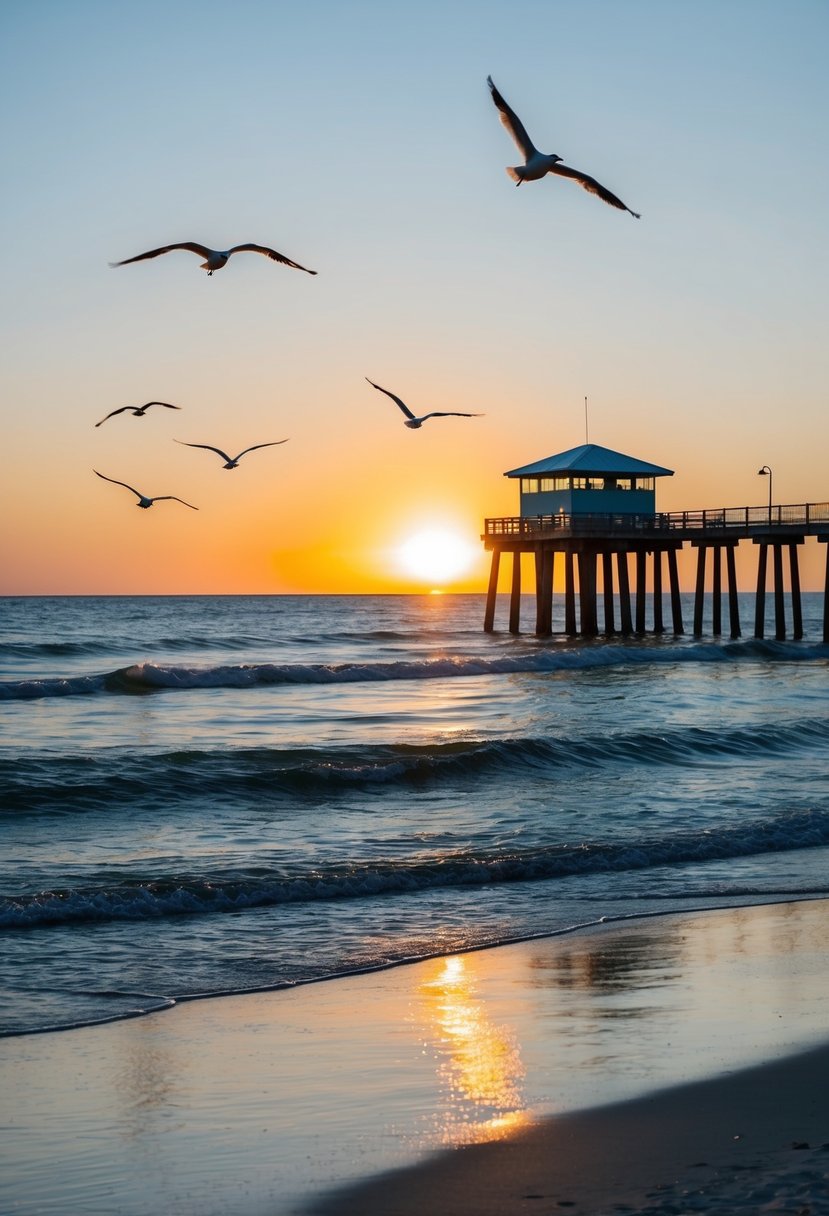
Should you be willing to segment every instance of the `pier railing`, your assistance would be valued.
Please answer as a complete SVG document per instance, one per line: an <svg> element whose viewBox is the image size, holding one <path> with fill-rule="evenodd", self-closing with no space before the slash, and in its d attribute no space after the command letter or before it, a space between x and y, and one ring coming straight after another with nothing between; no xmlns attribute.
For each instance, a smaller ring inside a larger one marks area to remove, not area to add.
<svg viewBox="0 0 829 1216"><path fill-rule="evenodd" d="M825 531L829 525L829 501L824 503L725 508L649 514L596 513L575 515L566 513L521 517L488 518L484 522L485 529L484 538L540 538L551 534L565 536L652 535L693 537L726 532L736 537L765 534L783 530Z"/></svg>

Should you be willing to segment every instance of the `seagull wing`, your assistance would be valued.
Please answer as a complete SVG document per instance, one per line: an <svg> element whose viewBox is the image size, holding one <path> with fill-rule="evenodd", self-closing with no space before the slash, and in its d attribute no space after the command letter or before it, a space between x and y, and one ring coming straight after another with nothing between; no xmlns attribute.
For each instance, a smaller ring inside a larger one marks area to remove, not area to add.
<svg viewBox="0 0 829 1216"><path fill-rule="evenodd" d="M251 451L270 446L277 446L288 441L287 439L280 441L276 441L268 443L257 444L245 449L235 457L235 461L240 460L242 456Z"/></svg>
<svg viewBox="0 0 829 1216"><path fill-rule="evenodd" d="M280 263L296 269L302 270L312 275L317 275L316 271L308 269L276 251L270 248L251 243L236 245L228 251L228 256L239 251L250 251L262 254Z"/></svg>
<svg viewBox="0 0 829 1216"><path fill-rule="evenodd" d="M191 251L205 258L209 257L211 250L203 245L193 242L183 242L165 246L152 250L122 261L109 264L115 267L143 260L154 258L172 251L180 249Z"/></svg>
<svg viewBox="0 0 829 1216"><path fill-rule="evenodd" d="M587 191L596 195L607 203L619 209L628 211L636 218L640 218L640 214L633 211L616 196L592 177L559 162L551 166L549 171L555 174L567 177L576 181Z"/></svg>
<svg viewBox="0 0 829 1216"><path fill-rule="evenodd" d="M152 499L153 502L165 500L172 500L177 501L190 508L191 509L198 510L200 509L175 496L169 495L164 496L157 496Z"/></svg>
<svg viewBox="0 0 829 1216"><path fill-rule="evenodd" d="M134 408L135 407L127 406L112 411L97 423L94 425L97 427L110 418L116 415Z"/></svg>
<svg viewBox="0 0 829 1216"><path fill-rule="evenodd" d="M142 493L126 483L107 477L96 470L92 471L96 473L96 475L103 479L126 488L136 495L140 499L145 497Z"/></svg>
<svg viewBox="0 0 829 1216"><path fill-rule="evenodd" d="M371 381L366 377L368 383L372 385L376 389L390 397L398 406L405 415L410 419L414 420L415 416L412 411L408 408L402 400L394 394Z"/></svg>
<svg viewBox="0 0 829 1216"><path fill-rule="evenodd" d="M151 401L146 403L142 408L145 409L155 405L162 406L173 409L180 409L181 407L170 403L159 401Z"/></svg>
<svg viewBox="0 0 829 1216"><path fill-rule="evenodd" d="M452 411L446 412L440 412L434 411L422 417L419 421L424 421L429 418L434 417L444 417L451 416L472 417L483 416L482 414L476 413L468 413Z"/></svg>
<svg viewBox="0 0 829 1216"><path fill-rule="evenodd" d="M529 160L537 151L529 137L525 128L520 120L504 99L494 84L490 75L487 79L493 101L499 112L501 121L524 156L525 160Z"/></svg>
<svg viewBox="0 0 829 1216"><path fill-rule="evenodd" d="M187 446L213 451L229 463L233 462L232 458L222 450L210 445L187 443L184 441L180 441L176 440L177 443Z"/></svg>

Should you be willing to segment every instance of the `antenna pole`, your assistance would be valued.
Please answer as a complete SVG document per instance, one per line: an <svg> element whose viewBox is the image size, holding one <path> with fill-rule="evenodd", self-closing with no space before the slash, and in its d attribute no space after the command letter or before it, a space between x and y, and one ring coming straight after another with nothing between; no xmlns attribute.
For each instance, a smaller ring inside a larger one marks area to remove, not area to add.
<svg viewBox="0 0 829 1216"><path fill-rule="evenodd" d="M588 424L588 399L586 395L584 398L585 432L585 444L589 443Z"/></svg>

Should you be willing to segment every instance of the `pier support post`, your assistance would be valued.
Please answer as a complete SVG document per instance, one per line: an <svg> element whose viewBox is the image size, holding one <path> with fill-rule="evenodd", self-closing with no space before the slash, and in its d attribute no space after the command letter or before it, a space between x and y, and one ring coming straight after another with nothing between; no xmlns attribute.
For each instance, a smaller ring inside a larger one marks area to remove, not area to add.
<svg viewBox="0 0 829 1216"><path fill-rule="evenodd" d="M818 540L826 545L826 556L823 609L823 643L829 643L829 537L819 537Z"/></svg>
<svg viewBox="0 0 829 1216"><path fill-rule="evenodd" d="M540 569L540 579L537 591L537 604L536 635L541 636L549 636L552 632L552 601L553 579L553 550L547 546L541 548Z"/></svg>
<svg viewBox="0 0 829 1216"><path fill-rule="evenodd" d="M609 636L615 634L615 622L613 588L613 576L612 553L608 550L602 550L603 595L604 625L604 633Z"/></svg>
<svg viewBox="0 0 829 1216"><path fill-rule="evenodd" d="M793 631L792 635L795 640L801 640L803 636L803 630L802 607L797 547L801 540L792 540L789 544L791 597L793 625Z"/></svg>
<svg viewBox="0 0 829 1216"><path fill-rule="evenodd" d="M755 620L754 637L761 640L764 636L767 557L768 545L766 541L759 541L758 566L755 605Z"/></svg>
<svg viewBox="0 0 829 1216"><path fill-rule="evenodd" d="M574 555L572 549L567 548L564 553L565 575L565 633L569 636L577 636L576 622L574 565Z"/></svg>
<svg viewBox="0 0 829 1216"><path fill-rule="evenodd" d="M783 573L782 544L777 540L773 545L774 592L775 606L775 640L784 640L786 635Z"/></svg>
<svg viewBox="0 0 829 1216"><path fill-rule="evenodd" d="M735 554L735 544L729 544L726 549L728 590L729 601L730 638L734 639L739 638L741 634L738 597L736 579Z"/></svg>
<svg viewBox="0 0 829 1216"><path fill-rule="evenodd" d="M500 560L500 549L496 548L492 552L492 558L485 612L484 628L485 632L494 632L494 619Z"/></svg>
<svg viewBox="0 0 829 1216"><path fill-rule="evenodd" d="M712 574L712 632L714 636L722 636L722 545L713 545L712 550L713 569Z"/></svg>
<svg viewBox="0 0 829 1216"><path fill-rule="evenodd" d="M580 620L580 631L583 636L596 636L598 631L596 583L596 551L588 550L579 552L578 557L579 580Z"/></svg>
<svg viewBox="0 0 829 1216"><path fill-rule="evenodd" d="M536 603L536 613L535 632L537 636L543 634L543 610L542 599L543 571L543 560L544 550L540 545L536 545L534 551L535 577Z"/></svg>
<svg viewBox="0 0 829 1216"><path fill-rule="evenodd" d="M633 631L627 553L623 551L617 551L617 568L620 604L620 627L622 635L629 636ZM829 552L826 560L829 564Z"/></svg>
<svg viewBox="0 0 829 1216"><path fill-rule="evenodd" d="M697 567L694 610L694 618L693 631L695 638L702 635L704 597L705 571L707 546L701 542L697 548Z"/></svg>
<svg viewBox="0 0 829 1216"><path fill-rule="evenodd" d="M653 633L664 633L662 589L662 559L663 551L657 547L653 554Z"/></svg>
<svg viewBox="0 0 829 1216"><path fill-rule="evenodd" d="M520 634L521 576L521 551L516 549L513 553L509 622L509 633L514 634Z"/></svg>
<svg viewBox="0 0 829 1216"><path fill-rule="evenodd" d="M668 562L671 598L672 623L674 635L684 633L676 554L676 549L668 549Z"/></svg>
<svg viewBox="0 0 829 1216"><path fill-rule="evenodd" d="M646 569L647 555L646 550L641 548L636 550L636 634L644 634L646 627L646 618L645 614L646 608Z"/></svg>

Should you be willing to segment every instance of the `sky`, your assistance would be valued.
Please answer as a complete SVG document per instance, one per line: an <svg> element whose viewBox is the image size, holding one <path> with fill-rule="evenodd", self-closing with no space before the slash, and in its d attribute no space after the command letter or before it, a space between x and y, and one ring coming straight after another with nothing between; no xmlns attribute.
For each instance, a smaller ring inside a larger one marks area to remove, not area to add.
<svg viewBox="0 0 829 1216"><path fill-rule="evenodd" d="M480 541L483 517L518 514L518 488L502 472L585 442L585 395L591 441L676 470L657 484L661 511L765 504L769 485L757 468L772 467L775 503L829 501L827 158L829 7L825 0L694 0L512 0L303 0L167 0L5 0L0 10L4 252L0 316L3 332L0 594L396 592L428 589L433 572L404 569L403 546L422 532L457 535L470 552L470 566L446 590L483 589L489 562ZM488 96L489 73L542 149L597 177L643 217L638 221L558 177L515 188L503 170L520 160ZM219 248L254 240L318 271L316 278L247 253L210 278L189 252L111 269L109 263L182 239ZM434 419L414 432L366 377L399 394L416 410L473 410L483 417ZM286 438L226 472L215 455L174 443L208 443L230 451ZM129 491L96 479L93 468L151 495L174 494L199 507L198 513L170 501L139 511ZM803 555L803 585L822 587L825 549L810 540ZM182 408L121 415L95 428L108 411L158 398Z"/></svg>

